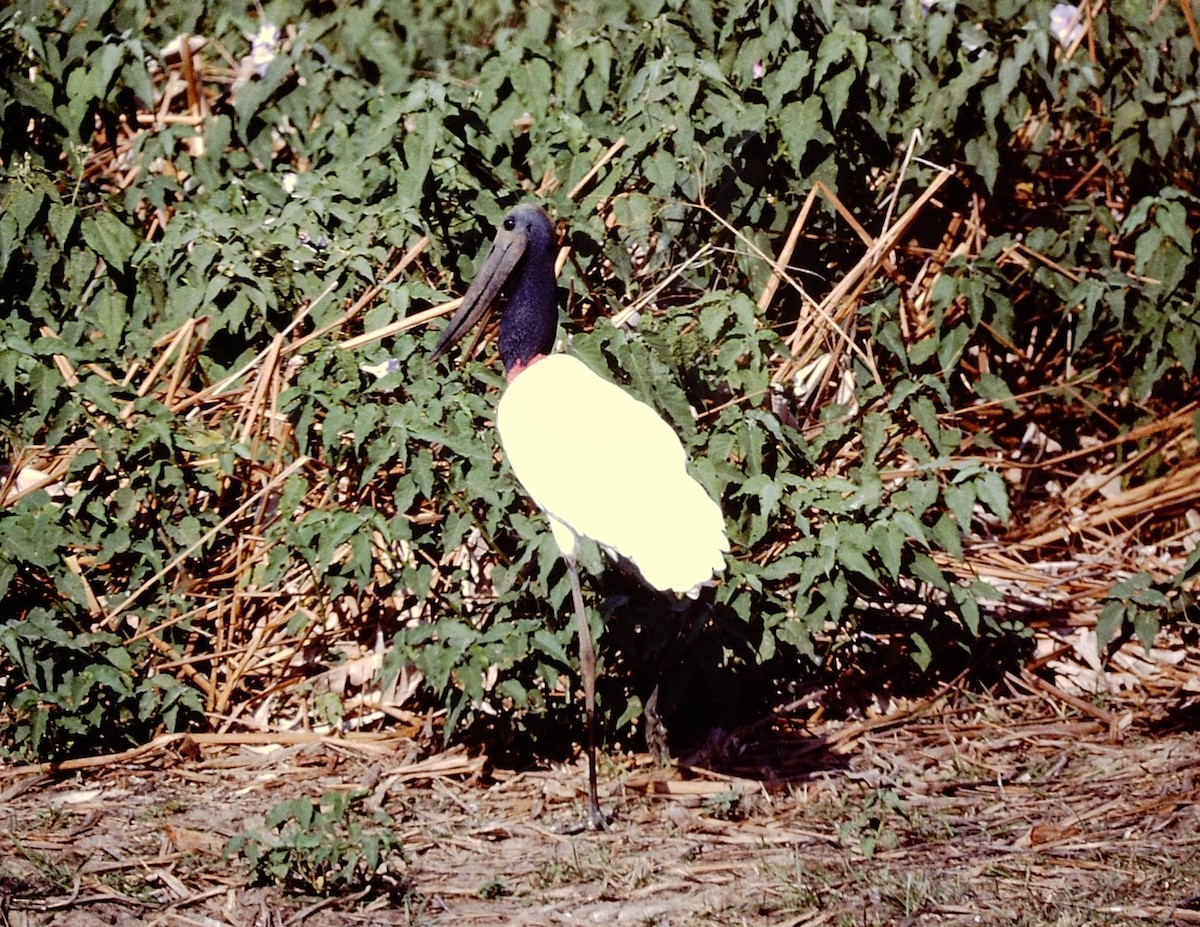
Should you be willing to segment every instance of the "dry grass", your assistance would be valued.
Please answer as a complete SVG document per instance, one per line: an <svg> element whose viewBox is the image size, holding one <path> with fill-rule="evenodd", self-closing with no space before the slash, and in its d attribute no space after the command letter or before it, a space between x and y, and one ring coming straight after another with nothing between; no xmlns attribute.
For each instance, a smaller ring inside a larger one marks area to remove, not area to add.
<svg viewBox="0 0 1200 927"><path fill-rule="evenodd" d="M645 756L614 757L603 779L616 819L610 832L571 836L558 828L581 817L583 776L576 767L521 772L490 769L458 752L422 761L406 739L296 743L275 748L204 741L173 745L73 780L6 774L0 792L0 912L19 927L106 924L563 924L567 923L843 925L894 924L1044 925L1188 924L1200 921L1200 819L1195 801L1196 707L1169 697L1109 700L1104 710L1129 718L1119 740L1094 716L1016 683L1003 699L949 688L938 697L857 722L798 727L794 716L724 745L741 760L743 776L658 768ZM219 858L223 845L281 800L361 785L394 816L407 858L408 894L398 900L368 896L319 902L248 884L242 871Z"/></svg>

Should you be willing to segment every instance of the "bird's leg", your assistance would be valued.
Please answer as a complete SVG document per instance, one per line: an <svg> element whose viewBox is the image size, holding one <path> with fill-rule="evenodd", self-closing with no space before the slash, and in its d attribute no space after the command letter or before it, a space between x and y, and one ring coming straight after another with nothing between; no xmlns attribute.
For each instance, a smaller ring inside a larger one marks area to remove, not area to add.
<svg viewBox="0 0 1200 927"><path fill-rule="evenodd" d="M578 569L574 557L564 556L570 578L577 621L579 643L580 665L585 701L586 748L588 763L588 790L587 827L593 830L607 828L607 823L599 806L597 784L595 727L595 690L596 660L595 651L584 605Z"/></svg>

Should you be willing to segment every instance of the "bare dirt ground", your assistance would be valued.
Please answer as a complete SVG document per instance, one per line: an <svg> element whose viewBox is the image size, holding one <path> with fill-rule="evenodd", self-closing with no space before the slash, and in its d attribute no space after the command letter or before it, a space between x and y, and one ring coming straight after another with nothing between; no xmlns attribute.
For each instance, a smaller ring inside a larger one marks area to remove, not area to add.
<svg viewBox="0 0 1200 927"><path fill-rule="evenodd" d="M1197 803L1200 712L1189 686L1143 689L1102 701L1081 699L1027 675L984 697L951 687L920 703L889 706L859 720L802 725L790 718L714 739L689 765L663 769L638 756L609 757L600 770L605 803L616 815L607 833L563 833L563 826L582 819L583 765L518 772L495 769L459 750L416 759L411 741L298 737L288 746L209 740L177 741L71 774L0 770L0 926L15 927L428 924L847 925L1099 925L1200 923L1200 807ZM243 858L221 858L228 838L261 825L264 813L284 799L358 786L393 817L404 854L401 891L321 899L254 882ZM1193 670L1178 663L1172 671L1185 680Z"/></svg>

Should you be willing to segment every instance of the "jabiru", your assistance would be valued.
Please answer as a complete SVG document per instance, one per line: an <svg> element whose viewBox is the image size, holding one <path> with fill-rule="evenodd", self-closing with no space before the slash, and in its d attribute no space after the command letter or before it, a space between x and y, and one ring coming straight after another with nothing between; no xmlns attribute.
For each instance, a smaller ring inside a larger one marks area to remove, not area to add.
<svg viewBox="0 0 1200 927"><path fill-rule="evenodd" d="M597 795L595 720L595 650L584 606L576 557L579 537L587 537L633 564L650 587L690 596L724 569L729 546L721 509L688 473L685 451L673 429L652 409L568 354L553 354L558 323L554 223L542 207L520 204L506 216L477 274L434 349L430 360L443 356L504 295L497 342L508 380L494 419L510 467L528 494L545 512L569 574L578 629L580 666L585 700L588 777L587 825L593 829L606 826Z"/></svg>

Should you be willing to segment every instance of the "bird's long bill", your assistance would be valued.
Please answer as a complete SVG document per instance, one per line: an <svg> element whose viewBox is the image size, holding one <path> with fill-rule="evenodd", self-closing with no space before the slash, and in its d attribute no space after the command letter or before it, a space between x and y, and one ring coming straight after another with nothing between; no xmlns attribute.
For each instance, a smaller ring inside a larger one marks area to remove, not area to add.
<svg viewBox="0 0 1200 927"><path fill-rule="evenodd" d="M495 303L508 279L524 254L527 242L524 235L504 229L500 229L477 275L470 286L459 307L442 333L429 360L434 360L443 355L475 325Z"/></svg>

